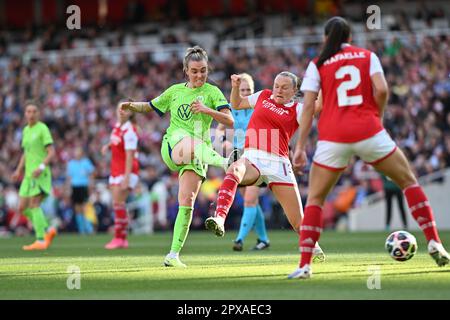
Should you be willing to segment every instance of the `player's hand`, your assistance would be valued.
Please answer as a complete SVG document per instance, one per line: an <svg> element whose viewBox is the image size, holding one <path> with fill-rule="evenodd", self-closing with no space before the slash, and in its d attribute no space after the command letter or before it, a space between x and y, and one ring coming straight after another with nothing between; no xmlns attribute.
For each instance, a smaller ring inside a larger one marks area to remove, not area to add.
<svg viewBox="0 0 450 320"><path fill-rule="evenodd" d="M109 145L104 145L101 149L101 153L104 157L106 155L109 149Z"/></svg>
<svg viewBox="0 0 450 320"><path fill-rule="evenodd" d="M126 110L132 111L136 111L134 110L133 110L132 106L132 102L123 102L121 103L120 104L120 111L128 111Z"/></svg>
<svg viewBox="0 0 450 320"><path fill-rule="evenodd" d="M305 150L298 149L296 150L295 150L293 158L293 167L295 172L300 175L303 175L303 170L307 164L307 156Z"/></svg>
<svg viewBox="0 0 450 320"><path fill-rule="evenodd" d="M237 88L239 88L241 83L241 76L239 75L234 74L230 76L231 80L231 83L232 87Z"/></svg>
<svg viewBox="0 0 450 320"><path fill-rule="evenodd" d="M17 182L19 180L21 173L21 172L16 170L12 175L11 178L12 182Z"/></svg>
<svg viewBox="0 0 450 320"><path fill-rule="evenodd" d="M197 100L193 101L195 102L192 102L190 107L193 114L204 113L204 114L208 114L211 109L205 106L201 101Z"/></svg>
<svg viewBox="0 0 450 320"><path fill-rule="evenodd" d="M39 176L42 172L38 167L37 169L33 171L32 176L35 178L39 177Z"/></svg>

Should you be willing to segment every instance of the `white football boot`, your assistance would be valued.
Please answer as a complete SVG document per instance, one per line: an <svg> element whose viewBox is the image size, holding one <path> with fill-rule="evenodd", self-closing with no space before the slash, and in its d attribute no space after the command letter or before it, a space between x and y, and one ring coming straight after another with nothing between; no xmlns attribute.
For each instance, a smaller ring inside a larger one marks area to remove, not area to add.
<svg viewBox="0 0 450 320"><path fill-rule="evenodd" d="M307 279L311 278L312 274L312 271L309 265L310 264L307 264L301 268L300 267L295 270L295 271L288 275L288 279Z"/></svg>
<svg viewBox="0 0 450 320"><path fill-rule="evenodd" d="M434 240L430 240L428 244L428 252L433 259L434 259L438 266L443 266L449 264L450 260L450 256L441 243L439 243Z"/></svg>
<svg viewBox="0 0 450 320"><path fill-rule="evenodd" d="M223 237L225 233L225 230L224 225L225 219L219 216L215 217L210 217L205 220L205 225L206 229L211 231L215 233L215 235L219 237Z"/></svg>

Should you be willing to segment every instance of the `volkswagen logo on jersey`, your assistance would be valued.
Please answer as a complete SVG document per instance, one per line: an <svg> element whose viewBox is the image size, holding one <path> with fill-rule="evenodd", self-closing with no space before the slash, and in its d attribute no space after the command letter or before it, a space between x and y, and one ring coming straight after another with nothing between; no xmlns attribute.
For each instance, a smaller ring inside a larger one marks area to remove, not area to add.
<svg viewBox="0 0 450 320"><path fill-rule="evenodd" d="M192 113L190 109L190 105L186 104L183 104L178 107L177 113L180 119L187 121L188 120L192 117Z"/></svg>

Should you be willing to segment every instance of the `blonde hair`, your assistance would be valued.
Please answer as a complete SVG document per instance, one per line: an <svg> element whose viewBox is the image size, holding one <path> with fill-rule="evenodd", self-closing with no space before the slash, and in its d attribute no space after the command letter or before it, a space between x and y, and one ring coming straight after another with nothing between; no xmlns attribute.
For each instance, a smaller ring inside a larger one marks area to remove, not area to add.
<svg viewBox="0 0 450 320"><path fill-rule="evenodd" d="M251 90L252 94L254 93L254 81L251 75L250 75L246 73L241 73L240 76L241 76L241 80L243 80L247 82Z"/></svg>
<svg viewBox="0 0 450 320"><path fill-rule="evenodd" d="M205 60L208 64L208 56L205 50L199 46L193 46L195 47L188 48L186 51L183 61L183 71L187 73L188 67L188 63L191 61L200 61Z"/></svg>

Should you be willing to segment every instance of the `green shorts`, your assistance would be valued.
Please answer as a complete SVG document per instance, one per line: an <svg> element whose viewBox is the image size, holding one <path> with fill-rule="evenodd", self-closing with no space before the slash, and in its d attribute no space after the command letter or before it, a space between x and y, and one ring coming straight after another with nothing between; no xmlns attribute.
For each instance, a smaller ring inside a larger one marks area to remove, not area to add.
<svg viewBox="0 0 450 320"><path fill-rule="evenodd" d="M179 178L186 170L192 170L201 177L205 180L206 177L208 166L207 164L202 164L198 163L198 164L193 163L180 165L175 164L172 159L171 155L173 147L176 143L175 144L165 135L162 142L161 151L162 158L165 163L170 170L179 172Z"/></svg>
<svg viewBox="0 0 450 320"><path fill-rule="evenodd" d="M20 186L19 192L19 196L24 198L36 196L42 194L46 197L50 194L51 190L51 175L49 172L43 171L40 176L36 178L30 177L24 177L24 178Z"/></svg>

